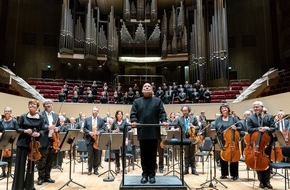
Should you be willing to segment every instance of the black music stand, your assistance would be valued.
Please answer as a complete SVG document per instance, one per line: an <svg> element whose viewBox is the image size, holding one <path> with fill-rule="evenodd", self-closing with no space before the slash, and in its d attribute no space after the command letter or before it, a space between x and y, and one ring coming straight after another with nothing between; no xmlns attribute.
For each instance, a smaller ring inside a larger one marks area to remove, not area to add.
<svg viewBox="0 0 290 190"><path fill-rule="evenodd" d="M165 141L164 140L164 145L171 145L172 147L172 170L171 170L164 174L164 176L169 175L167 174L173 173L174 176L175 174L175 172L179 174L180 174L180 172L176 170L175 169L175 165L177 165L180 163L174 163L175 157L175 144L171 142L177 141L175 140L180 140L181 135L180 132L181 131L167 131L167 137ZM182 170L183 170L183 168L179 168Z"/></svg>
<svg viewBox="0 0 290 190"><path fill-rule="evenodd" d="M215 181L217 183L219 183L226 188L228 187L225 185L220 181L216 178L216 171L215 154L216 150L220 150L223 147L218 137L217 138L217 133L215 129L213 131L212 129L208 131L207 132L206 136L211 138L212 144L212 146L210 152L213 152L214 158L213 157L214 165L214 174L212 177L212 160L211 153L208 154L208 156L210 159L210 180L208 180L205 182L201 184L202 188L207 188L203 186L206 184L209 183L208 189L209 188L217 189L216 186L214 186L212 182ZM208 159L207 157L206 160Z"/></svg>
<svg viewBox="0 0 290 190"><path fill-rule="evenodd" d="M99 147L97 147L101 150L109 150L109 166L108 170L97 176L99 177L105 174L105 173L109 173L108 174L107 178L104 178L103 181L108 182L114 181L115 177L114 178L114 174L117 175L112 169L111 171L111 150L116 150L120 149L122 142L123 134L121 133L101 133L99 137ZM110 175L111 173L112 177Z"/></svg>
<svg viewBox="0 0 290 190"><path fill-rule="evenodd" d="M19 133L16 132L16 130L5 130L5 131L2 135L0 142L0 149L2 150L6 148L10 145L11 145L11 153L10 162L8 162L8 167L7 186L6 186L8 190L9 177L15 177L12 174L11 168L12 168L13 157L13 153L14 147L16 147L17 140L19 136ZM1 180L4 179L3 177Z"/></svg>
<svg viewBox="0 0 290 190"><path fill-rule="evenodd" d="M64 137L62 142L61 143L60 150L58 151L65 151L70 150L70 153L72 150L72 146L77 143L79 132L81 130L77 129L69 129L66 133ZM69 181L64 184L59 190L60 190L65 186L69 184L71 182L75 184L84 188L86 187L74 181L73 180L71 177L71 162L72 164L71 154L69 156L70 161L69 174Z"/></svg>

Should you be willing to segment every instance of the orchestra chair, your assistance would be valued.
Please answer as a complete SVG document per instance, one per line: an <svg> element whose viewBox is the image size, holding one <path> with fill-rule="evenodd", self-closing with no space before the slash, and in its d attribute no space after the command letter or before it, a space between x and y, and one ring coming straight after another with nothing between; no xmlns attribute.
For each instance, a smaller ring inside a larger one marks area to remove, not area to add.
<svg viewBox="0 0 290 190"><path fill-rule="evenodd" d="M285 190L287 189L287 179L288 181L288 188L289 186L289 180L288 169L290 169L290 163L282 162L277 162L275 163L270 163L270 167L276 169L281 169L286 171L284 171L284 175L283 177L285 180ZM282 149L282 153L284 157L289 158L290 158L290 146L283 146Z"/></svg>
<svg viewBox="0 0 290 190"><path fill-rule="evenodd" d="M9 168L8 167L8 162L0 161L0 168L5 167ZM8 190L8 181L10 176L9 171L7 177L3 177L5 178L0 179L1 181L2 179L6 178L7 178L6 189Z"/></svg>
<svg viewBox="0 0 290 190"><path fill-rule="evenodd" d="M88 159L88 153L87 146L85 140L78 140L77 145L77 152L79 153L78 157L80 158L80 162L82 162L82 175L83 173L83 164L86 159Z"/></svg>
<svg viewBox="0 0 290 190"><path fill-rule="evenodd" d="M202 161L202 172L204 175L204 157L208 157L211 152L213 144L211 138L209 137L207 137L203 140L205 140L204 143L204 145L199 147L199 149L200 151L195 153L196 158L197 157L200 157Z"/></svg>

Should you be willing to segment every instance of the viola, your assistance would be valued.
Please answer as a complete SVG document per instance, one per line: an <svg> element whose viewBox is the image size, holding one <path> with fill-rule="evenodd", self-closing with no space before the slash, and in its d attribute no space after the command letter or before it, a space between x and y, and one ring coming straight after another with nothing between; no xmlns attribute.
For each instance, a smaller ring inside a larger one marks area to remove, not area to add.
<svg viewBox="0 0 290 190"><path fill-rule="evenodd" d="M55 151L55 153L57 153L59 149L60 145L60 140L59 133L58 132L54 132L52 135L53 143L53 148Z"/></svg>
<svg viewBox="0 0 290 190"><path fill-rule="evenodd" d="M225 142L223 148L223 149L220 154L221 158L225 161L230 162L238 162L240 159L241 153L240 155L239 145L238 147L239 143L240 135L238 131L230 127L224 131L223 136Z"/></svg>
<svg viewBox="0 0 290 190"><path fill-rule="evenodd" d="M267 156L265 152L265 148L269 145L271 139L269 135L263 132L257 131L253 132L255 133L245 135L244 139L246 146L244 150L245 162L248 167L254 170L259 171L264 171L269 167L270 161L269 157Z"/></svg>
<svg viewBox="0 0 290 190"><path fill-rule="evenodd" d="M12 153L11 149L3 149L2 152L2 156L5 157L11 157Z"/></svg>

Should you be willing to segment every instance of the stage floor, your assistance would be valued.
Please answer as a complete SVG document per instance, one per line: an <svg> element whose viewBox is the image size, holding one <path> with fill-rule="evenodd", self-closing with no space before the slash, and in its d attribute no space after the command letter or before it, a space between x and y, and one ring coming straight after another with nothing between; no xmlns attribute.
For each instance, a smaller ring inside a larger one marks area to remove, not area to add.
<svg viewBox="0 0 290 190"><path fill-rule="evenodd" d="M187 189L184 183L183 185L182 182L178 177L174 176L156 176L156 183L154 184L147 183L145 184L141 184L140 179L142 178L139 176L125 176L124 180L124 184L123 186L121 182L120 189L126 190L127 189L133 190L134 189L157 189L162 190L160 189L175 190L185 190Z"/></svg>

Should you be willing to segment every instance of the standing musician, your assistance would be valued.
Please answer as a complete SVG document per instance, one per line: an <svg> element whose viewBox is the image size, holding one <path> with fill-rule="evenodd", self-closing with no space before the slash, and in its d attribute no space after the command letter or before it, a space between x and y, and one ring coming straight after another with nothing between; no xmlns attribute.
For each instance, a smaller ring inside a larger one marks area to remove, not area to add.
<svg viewBox="0 0 290 190"><path fill-rule="evenodd" d="M137 123L144 124L150 124L152 125L146 126L142 126L137 129L137 134L140 144L141 158L142 174L141 183L144 184L148 182L152 184L156 182L155 177L156 173L155 168L156 170L156 161L158 141L161 137L160 136L160 128L152 124L160 124L161 121L163 126L167 126L168 124L166 121L166 113L162 101L158 98L152 96L153 94L152 86L148 83L145 83L142 89L143 97L134 100L131 110L130 116L133 129Z"/></svg>
<svg viewBox="0 0 290 190"><path fill-rule="evenodd" d="M98 168L100 165L101 161L100 157L102 153L102 151L98 149L98 140L100 133L106 132L105 131L104 126L104 122L102 118L98 117L99 111L98 107L93 107L92 110L92 116L85 119L84 127L83 129L85 134L85 138L87 146L88 152L88 175L92 175L92 169L94 169L94 174L96 175L100 174L98 172Z"/></svg>
<svg viewBox="0 0 290 190"><path fill-rule="evenodd" d="M242 126L237 117L230 115L230 107L226 104L224 104L220 106L220 110L221 116L218 117L215 121L215 126L218 140L224 145L225 143L224 136L223 136L226 129L231 128L238 131L242 130ZM230 176L231 174L233 180L237 180L239 178L238 175L238 161L236 162L229 162L222 159L222 157L220 158L221 172L221 179L226 179L229 174L228 167L229 165L230 167ZM234 146L238 146L238 142L237 144ZM239 141L239 139L236 140Z"/></svg>
<svg viewBox="0 0 290 190"><path fill-rule="evenodd" d="M269 156L270 158L270 154L272 149L271 145L273 144L273 138L272 133L275 132L274 120L272 116L268 114L265 116L263 112L263 103L260 101L255 101L253 104L253 108L254 114L253 114L249 116L247 122L249 135L257 131L263 132L268 134L271 138L271 142L269 142L269 146L265 149L265 154ZM260 181L259 187L262 188L268 187L266 188L271 189L273 188L271 184L270 183L270 179L271 171L270 167L264 171L257 171L259 181Z"/></svg>
<svg viewBox="0 0 290 190"><path fill-rule="evenodd" d="M283 111L279 111L276 118L277 118L276 125L276 129L282 132L282 133L287 144L289 145L288 139L290 138L289 134L289 130L290 124L289 120L288 120L284 118L285 114Z"/></svg>
<svg viewBox="0 0 290 190"><path fill-rule="evenodd" d="M196 130L198 130L199 129L198 124L196 117L197 116L190 115L191 109L188 105L185 105L181 107L181 111L183 114L182 116L178 118L177 124L182 127L183 130L185 134L185 138L189 139L193 137L191 136L196 136ZM185 146L184 150L185 152L185 158L184 156L185 162L185 169L184 174L189 174L189 167L191 167L192 174L197 175L199 175L197 171L196 172L195 153L195 144L197 143L192 143L188 146Z"/></svg>
<svg viewBox="0 0 290 190"><path fill-rule="evenodd" d="M1 140L2 135L5 131L6 130L16 130L16 129L18 126L17 120L16 119L12 117L12 108L10 107L5 107L4 112L4 117L0 122L0 138ZM8 162L10 167L11 163L11 162L13 154L13 150L10 149L0 150L2 161ZM2 167L2 173L0 176L0 178L3 178L7 176L6 174L5 167ZM6 151L10 153L10 155L9 156L4 154ZM8 177L11 172L12 171L8 171Z"/></svg>
<svg viewBox="0 0 290 190"><path fill-rule="evenodd" d="M111 129L112 133L121 133L123 134L125 126L127 125L127 123L125 119L123 119L123 112L119 110L117 110L115 114L115 120L112 124ZM119 173L120 171L120 150L114 150L115 155L116 167L116 173ZM126 134L125 132L126 137L126 141L125 143L127 147L128 143L128 128L126 128Z"/></svg>
<svg viewBox="0 0 290 190"><path fill-rule="evenodd" d="M53 143L54 141L52 137L54 133L58 133L58 128L59 124L58 115L52 111L53 105L53 101L49 99L45 99L43 103L44 111L40 112L41 117L44 119L45 125L45 133L40 139L41 147L40 152L42 156L38 163L38 180L37 184L42 186L43 182L53 183L56 181L52 179L51 180L50 172L51 174L52 165L57 155L57 151L59 151L53 148Z"/></svg>
<svg viewBox="0 0 290 190"><path fill-rule="evenodd" d="M25 166L27 158L29 154L39 153L37 148L34 153L31 149L34 145L30 144L33 143L32 138L38 139L40 137L44 135L45 128L44 127L44 121L42 117L37 113L39 106L39 102L36 100L30 100L28 103L29 112L22 115L19 119L18 126L16 131L20 133L17 143L16 155L15 168L12 190L21 190L25 189L30 190L36 189L34 187L34 170L35 160L28 160L27 170ZM26 176L24 175L26 170Z"/></svg>

